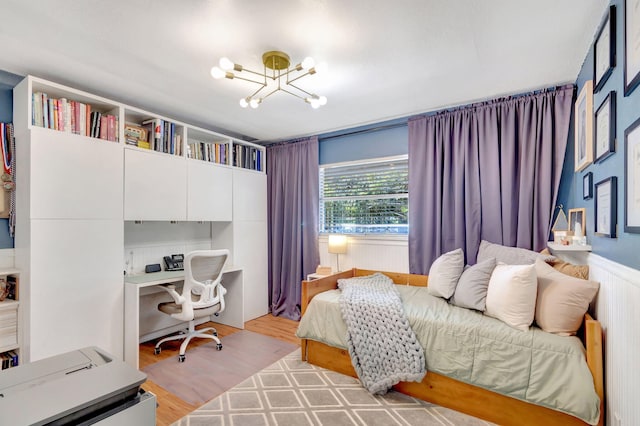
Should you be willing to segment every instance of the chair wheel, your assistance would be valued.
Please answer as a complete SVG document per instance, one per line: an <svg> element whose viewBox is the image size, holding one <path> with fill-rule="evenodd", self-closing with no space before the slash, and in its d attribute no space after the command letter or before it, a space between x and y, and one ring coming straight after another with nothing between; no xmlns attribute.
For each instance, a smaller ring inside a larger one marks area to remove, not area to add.
<svg viewBox="0 0 640 426"><path fill-rule="evenodd" d="M219 343L216 345L216 349L219 351L222 350L222 346L223 347L221 343Z"/></svg>
<svg viewBox="0 0 640 426"><path fill-rule="evenodd" d="M178 357L178 361L180 362L184 362L185 360L185 355L179 355Z"/></svg>
<svg viewBox="0 0 640 426"><path fill-rule="evenodd" d="M161 352L161 348L159 347L155 347L154 352L155 355L159 355Z"/></svg>
<svg viewBox="0 0 640 426"><path fill-rule="evenodd" d="M217 337L218 335L217 331L214 331L212 332L213 336Z"/></svg>

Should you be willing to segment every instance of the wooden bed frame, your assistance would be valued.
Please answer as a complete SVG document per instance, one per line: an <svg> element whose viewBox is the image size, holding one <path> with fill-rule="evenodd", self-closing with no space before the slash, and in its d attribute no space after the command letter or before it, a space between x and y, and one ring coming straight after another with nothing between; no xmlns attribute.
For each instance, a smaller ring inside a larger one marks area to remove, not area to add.
<svg viewBox="0 0 640 426"><path fill-rule="evenodd" d="M492 422L503 425L537 426L568 425L586 425L580 419L564 413L496 393L482 388L458 381L436 373L428 372L422 382L401 382L393 387L397 391ZM370 275L376 272L381 272L389 277L397 284L419 286L427 286L428 276L422 275L355 269L346 271L311 281L302 281L301 307L303 316L310 301L315 295L324 291L337 288L337 279ZM604 426L604 399L602 333L601 324L587 314L582 329L582 335L586 350L587 362L594 380L594 387L600 399L600 413L599 426ZM301 344L302 359L312 364L351 376L357 377L347 350L336 348L310 339L302 339Z"/></svg>

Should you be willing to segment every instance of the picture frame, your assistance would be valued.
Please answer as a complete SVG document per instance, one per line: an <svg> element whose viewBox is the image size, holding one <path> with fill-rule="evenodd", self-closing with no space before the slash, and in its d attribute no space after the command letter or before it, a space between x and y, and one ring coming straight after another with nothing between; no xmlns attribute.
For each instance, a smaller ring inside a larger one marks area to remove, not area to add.
<svg viewBox="0 0 640 426"><path fill-rule="evenodd" d="M573 233L573 236L578 237L582 237L586 235L586 208L574 208L568 210L569 215L568 218L569 227L569 231ZM578 223L580 226L578 229Z"/></svg>
<svg viewBox="0 0 640 426"><path fill-rule="evenodd" d="M640 83L640 0L624 0L624 91L624 96L628 96Z"/></svg>
<svg viewBox="0 0 640 426"><path fill-rule="evenodd" d="M630 233L640 233L640 117L626 129L624 134L625 148L625 164L624 168L625 190L625 218L624 231Z"/></svg>
<svg viewBox="0 0 640 426"><path fill-rule="evenodd" d="M615 6L611 5L608 13L601 25L597 33L594 45L594 92L598 92L604 85L611 74L616 64L616 46L615 42L616 26L616 19Z"/></svg>
<svg viewBox="0 0 640 426"><path fill-rule="evenodd" d="M593 198L593 173L591 172L587 172L583 177L583 199L586 200Z"/></svg>
<svg viewBox="0 0 640 426"><path fill-rule="evenodd" d="M616 238L617 222L617 177L612 176L602 180L595 184L595 234L602 237Z"/></svg>
<svg viewBox="0 0 640 426"><path fill-rule="evenodd" d="M577 98L575 105L575 127L574 131L575 157L575 172L581 171L593 162L593 81L588 79L583 86Z"/></svg>
<svg viewBox="0 0 640 426"><path fill-rule="evenodd" d="M616 95L615 91L611 91L606 97L596 111L595 115L594 126L595 158L594 162L598 163L603 161L615 152L616 144Z"/></svg>

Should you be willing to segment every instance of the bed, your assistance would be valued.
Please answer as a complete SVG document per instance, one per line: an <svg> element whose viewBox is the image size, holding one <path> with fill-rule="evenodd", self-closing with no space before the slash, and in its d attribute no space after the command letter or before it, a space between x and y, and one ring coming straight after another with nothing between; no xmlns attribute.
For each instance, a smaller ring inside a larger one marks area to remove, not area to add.
<svg viewBox="0 0 640 426"><path fill-rule="evenodd" d="M394 390L498 424L537 425L582 425L590 424L573 415L494 391L440 374L429 370L422 382L401 382L394 386ZM312 364L355 377L357 377L348 352L345 346L323 338L322 331L309 332L300 330L302 359ZM586 386L593 386L593 390L599 399L599 415L589 423L604 425L604 399L602 341L601 325L587 314L580 332L583 346L579 346L586 356L586 363L592 379ZM337 289L338 279L371 275L378 271L355 269L311 281L303 281L301 306L303 315L302 326L311 300L320 293L325 293L317 299L336 297L327 291ZM382 272L397 284L421 287L427 287L428 277L424 275ZM339 327L341 319L322 311L324 322Z"/></svg>

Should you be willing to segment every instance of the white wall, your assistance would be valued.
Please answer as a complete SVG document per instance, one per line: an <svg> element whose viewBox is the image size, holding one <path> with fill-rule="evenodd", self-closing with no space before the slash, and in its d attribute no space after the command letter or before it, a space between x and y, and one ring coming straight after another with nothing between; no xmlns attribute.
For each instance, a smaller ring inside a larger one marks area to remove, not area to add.
<svg viewBox="0 0 640 426"><path fill-rule="evenodd" d="M339 270L343 271L355 267L363 269L372 269L384 271L400 272L409 273L408 252L408 241L406 236L394 236L390 237L370 236L359 236L355 237L349 236L347 239L347 253L338 255L327 253L327 235L322 235L319 239L320 263L324 266L331 266L333 271L337 271L338 256L339 256Z"/></svg>

